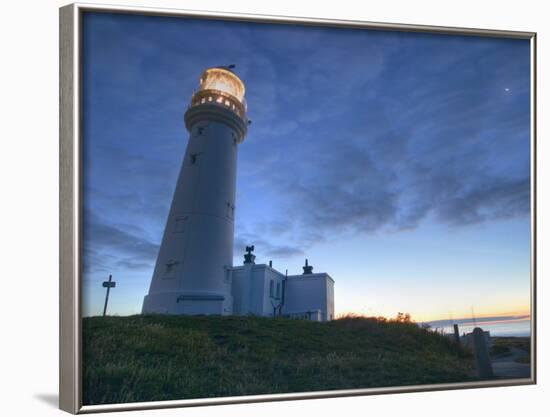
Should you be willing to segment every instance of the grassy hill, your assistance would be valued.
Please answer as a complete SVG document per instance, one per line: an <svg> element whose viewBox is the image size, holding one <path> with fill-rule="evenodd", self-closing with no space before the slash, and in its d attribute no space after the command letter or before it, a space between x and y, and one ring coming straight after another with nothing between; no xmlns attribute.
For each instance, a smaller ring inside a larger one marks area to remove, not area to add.
<svg viewBox="0 0 550 417"><path fill-rule="evenodd" d="M257 317L171 316L92 317L83 319L83 371L84 405L262 394L362 388L465 381L471 380L472 359L469 355L443 337L401 320L387 320L371 318L346 318L324 323L279 318L275 319Z"/></svg>

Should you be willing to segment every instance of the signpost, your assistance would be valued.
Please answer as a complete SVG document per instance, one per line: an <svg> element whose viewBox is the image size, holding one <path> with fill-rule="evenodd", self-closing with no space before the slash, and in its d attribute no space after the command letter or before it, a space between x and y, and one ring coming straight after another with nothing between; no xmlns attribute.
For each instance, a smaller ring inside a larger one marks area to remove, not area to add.
<svg viewBox="0 0 550 417"><path fill-rule="evenodd" d="M105 304L104 305L103 316L106 316L106 314L108 302L109 297L110 289L115 287L116 286L116 282L112 281L112 276L110 273L108 281L104 281L101 285L107 289L106 294Z"/></svg>

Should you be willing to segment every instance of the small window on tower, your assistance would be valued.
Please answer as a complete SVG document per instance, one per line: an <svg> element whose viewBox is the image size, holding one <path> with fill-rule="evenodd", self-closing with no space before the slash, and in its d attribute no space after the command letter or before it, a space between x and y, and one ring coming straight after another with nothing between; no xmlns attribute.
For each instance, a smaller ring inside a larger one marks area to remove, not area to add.
<svg viewBox="0 0 550 417"><path fill-rule="evenodd" d="M165 265L165 269L164 278L174 278L176 275L177 266L180 263L172 259L170 259Z"/></svg>
<svg viewBox="0 0 550 417"><path fill-rule="evenodd" d="M209 103L210 102L214 101L213 100L213 99L210 95L208 98Z"/></svg>
<svg viewBox="0 0 550 417"><path fill-rule="evenodd" d="M175 223L175 230L174 228L175 233L184 233L185 229L186 219L187 221L187 216L183 216L185 217L180 217L176 218Z"/></svg>
<svg viewBox="0 0 550 417"><path fill-rule="evenodd" d="M205 128L203 127L198 127L197 130L197 135L199 136L203 135Z"/></svg>
<svg viewBox="0 0 550 417"><path fill-rule="evenodd" d="M229 202L226 203L227 207L226 217L230 219L233 219L234 217L234 212L235 206Z"/></svg>
<svg viewBox="0 0 550 417"><path fill-rule="evenodd" d="M190 154L190 164L192 165L196 164L198 158L198 154Z"/></svg>
<svg viewBox="0 0 550 417"><path fill-rule="evenodd" d="M224 97L220 96L216 99L216 102L221 103L223 102L223 98Z"/></svg>

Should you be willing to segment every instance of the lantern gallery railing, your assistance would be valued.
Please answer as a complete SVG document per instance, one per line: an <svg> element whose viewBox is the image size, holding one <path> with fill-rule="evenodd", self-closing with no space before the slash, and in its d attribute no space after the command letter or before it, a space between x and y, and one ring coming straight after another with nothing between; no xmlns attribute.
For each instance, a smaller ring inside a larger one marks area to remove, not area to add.
<svg viewBox="0 0 550 417"><path fill-rule="evenodd" d="M241 102L232 95L220 90L209 89L207 90L201 90L194 93L189 107L192 107L203 104L211 104L225 107L233 111L240 117L246 120L246 104Z"/></svg>

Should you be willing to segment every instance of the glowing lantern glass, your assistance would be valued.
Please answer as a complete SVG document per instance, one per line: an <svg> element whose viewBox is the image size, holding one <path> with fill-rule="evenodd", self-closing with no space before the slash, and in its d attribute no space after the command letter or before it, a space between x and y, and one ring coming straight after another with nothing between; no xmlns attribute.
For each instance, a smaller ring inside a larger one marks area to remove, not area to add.
<svg viewBox="0 0 550 417"><path fill-rule="evenodd" d="M230 70L223 68L210 68L203 73L200 80L200 91L210 90L219 91L228 94L236 99L245 106L245 98L244 100L245 88L243 82Z"/></svg>

